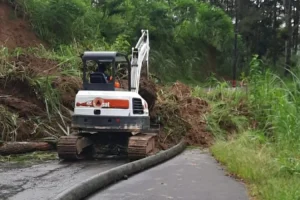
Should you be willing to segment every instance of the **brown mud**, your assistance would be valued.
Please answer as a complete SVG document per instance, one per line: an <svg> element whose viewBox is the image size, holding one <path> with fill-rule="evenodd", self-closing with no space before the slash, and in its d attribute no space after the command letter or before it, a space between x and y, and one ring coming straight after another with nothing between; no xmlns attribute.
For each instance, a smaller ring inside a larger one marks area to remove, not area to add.
<svg viewBox="0 0 300 200"><path fill-rule="evenodd" d="M75 98L78 91L78 90L82 89L82 81L81 79L77 77L67 76L60 76L55 79L53 83L53 88L56 88L60 94L61 96L61 103L66 107L71 110L73 111Z"/></svg>
<svg viewBox="0 0 300 200"><path fill-rule="evenodd" d="M140 81L139 92L139 93L142 97L143 98L147 101L149 110L150 110L150 116L152 111L155 105L157 97L157 89L155 83L149 79L142 77Z"/></svg>
<svg viewBox="0 0 300 200"><path fill-rule="evenodd" d="M0 57L0 66L7 75L3 76L0 75L0 103L1 113L0 119L4 121L12 112L17 117L12 124L0 123L0 132L2 133L7 132L0 139L5 140L20 140L24 141L33 137L32 133L38 125L37 122L34 122L33 118L47 119L45 101L42 99L37 87L34 79L38 77L58 75L58 63L55 61L37 57L31 54L21 54L17 56L6 58ZM25 20L16 16L17 14L11 6L4 1L0 1L0 47L3 46L7 48L11 51L18 47L24 48L35 47L42 45L47 46L33 32L29 23ZM13 73L7 73L10 69ZM44 134L40 134L39 136L44 136Z"/></svg>
<svg viewBox="0 0 300 200"><path fill-rule="evenodd" d="M32 76L36 75L35 76L39 75L40 76L55 75L59 74L57 72L59 67L59 63L56 61L48 59L43 58L39 58L33 55L25 54L21 54L18 56L10 58L10 62L14 64L14 66L18 68L18 70L26 70Z"/></svg>
<svg viewBox="0 0 300 200"><path fill-rule="evenodd" d="M16 17L15 12L7 3L0 1L0 46L4 45L10 49L20 47L24 48L29 47L36 47L42 44L45 46L44 42L38 39L38 38L33 32L28 22L22 19Z"/></svg>
<svg viewBox="0 0 300 200"><path fill-rule="evenodd" d="M37 88L32 86L35 84L33 79L38 77L50 75L55 75L58 63L54 61L41 58L34 57L33 55L26 55L22 54L17 57L11 57L7 64L11 64L16 68L15 73L8 76L0 78L0 92L1 96L0 103L5 105L12 109L18 113L20 117L29 116L32 114L35 115L41 115L45 109L45 105L38 92Z"/></svg>
<svg viewBox="0 0 300 200"><path fill-rule="evenodd" d="M212 143L213 139L212 135L206 130L206 124L204 119L204 115L209 111L209 105L205 100L198 98L192 96L192 92L190 88L186 85L178 81L170 87L163 87L158 94L158 98L154 108L152 112L153 117L158 117L160 118L163 131L160 133L159 138L160 146L163 148L167 148L176 144L182 139L186 140L189 145L200 145L205 147L210 145Z"/></svg>

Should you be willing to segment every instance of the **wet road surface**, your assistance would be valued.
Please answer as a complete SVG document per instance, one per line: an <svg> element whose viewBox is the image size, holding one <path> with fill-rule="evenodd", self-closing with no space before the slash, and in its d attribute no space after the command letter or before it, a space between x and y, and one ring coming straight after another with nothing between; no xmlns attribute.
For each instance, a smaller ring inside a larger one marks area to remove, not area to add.
<svg viewBox="0 0 300 200"><path fill-rule="evenodd" d="M69 162L62 162L58 161L49 161L31 166L25 166L25 167L0 164L0 199L23 200L36 200L53 199L58 194L69 187L94 175L125 163L125 160L109 160L93 161Z"/></svg>
<svg viewBox="0 0 300 200"><path fill-rule="evenodd" d="M225 173L219 165L209 154L197 149L193 149L191 150L187 150L176 157L162 164L128 178L128 180L121 181L87 198L87 200L153 200L166 200L170 199L177 200L249 200L246 189L243 184L230 177L225 175Z"/></svg>

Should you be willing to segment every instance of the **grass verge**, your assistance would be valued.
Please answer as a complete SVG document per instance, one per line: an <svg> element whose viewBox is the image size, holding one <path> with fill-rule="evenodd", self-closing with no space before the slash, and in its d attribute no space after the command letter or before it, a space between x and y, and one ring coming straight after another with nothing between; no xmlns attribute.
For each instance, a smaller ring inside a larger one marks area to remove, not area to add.
<svg viewBox="0 0 300 200"><path fill-rule="evenodd" d="M23 164L28 164L40 161L54 160L58 160L57 153L58 152L41 152L37 151L35 152L29 153L17 155L1 156L0 157L0 162L12 163Z"/></svg>
<svg viewBox="0 0 300 200"><path fill-rule="evenodd" d="M224 164L229 172L244 180L248 184L250 191L250 195L256 199L273 200L295 200L300 199L300 192L299 190L300 186L299 175L291 174L283 170L281 163L276 159L277 155L275 150L269 145L265 144L261 144L256 132L252 131L246 131L237 138L230 141L218 141L211 147L211 151L217 160Z"/></svg>
<svg viewBox="0 0 300 200"><path fill-rule="evenodd" d="M299 88L300 82L297 75L293 73L291 79L284 81L268 70L262 71L263 67L257 57L254 57L251 63L251 70L248 88L244 93L232 90L221 90L219 86L213 93L204 94L205 98L211 101L212 107L211 112L207 114L206 120L210 131L214 133L216 141L210 149L215 158L225 165L229 172L235 176L243 180L249 186L251 196L256 199L271 200L295 200L300 199L300 169L299 122Z"/></svg>

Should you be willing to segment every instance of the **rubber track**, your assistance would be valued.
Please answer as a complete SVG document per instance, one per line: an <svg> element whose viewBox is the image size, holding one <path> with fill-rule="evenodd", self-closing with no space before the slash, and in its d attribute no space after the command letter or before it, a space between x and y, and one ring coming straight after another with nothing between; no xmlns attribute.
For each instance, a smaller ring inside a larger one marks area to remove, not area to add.
<svg viewBox="0 0 300 200"><path fill-rule="evenodd" d="M155 146L155 137L154 135L142 134L140 135L132 136L129 138L128 149L128 157L131 159L139 159L144 158L152 154L153 154Z"/></svg>
<svg viewBox="0 0 300 200"><path fill-rule="evenodd" d="M74 136L68 135L70 136L62 136L59 140L58 144L57 145L58 155L60 159L73 160L73 159L76 160L83 158L79 155L78 155L76 146L77 142L77 140L81 137L79 136Z"/></svg>

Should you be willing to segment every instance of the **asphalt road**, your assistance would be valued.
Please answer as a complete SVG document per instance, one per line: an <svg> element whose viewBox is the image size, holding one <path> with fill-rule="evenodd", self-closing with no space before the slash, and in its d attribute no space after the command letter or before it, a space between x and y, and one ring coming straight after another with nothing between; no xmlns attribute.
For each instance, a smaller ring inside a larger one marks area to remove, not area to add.
<svg viewBox="0 0 300 200"><path fill-rule="evenodd" d="M87 198L87 200L153 200L165 200L169 199L180 200L247 200L249 199L245 188L243 184L230 177L225 175L225 173L219 165L209 154L197 149L187 150L176 157L162 164L128 178L127 180L121 181Z"/></svg>
<svg viewBox="0 0 300 200"><path fill-rule="evenodd" d="M23 200L38 200L51 199L67 188L98 173L100 173L109 169L120 165L127 162L123 160L114 161L110 159L105 161L85 161L72 163L68 162L50 161L30 166L16 166L0 164L0 199Z"/></svg>

